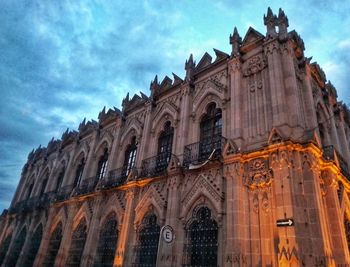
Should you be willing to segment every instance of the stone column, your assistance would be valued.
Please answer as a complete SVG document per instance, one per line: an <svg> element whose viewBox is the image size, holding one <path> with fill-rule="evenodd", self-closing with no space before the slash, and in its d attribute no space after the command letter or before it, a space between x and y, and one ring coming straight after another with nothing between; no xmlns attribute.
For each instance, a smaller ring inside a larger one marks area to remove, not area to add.
<svg viewBox="0 0 350 267"><path fill-rule="evenodd" d="M57 254L54 267L64 267L67 258L71 243L71 240L73 232L72 226L74 222L73 220L75 215L76 215L77 210L74 203L72 203L68 208L68 217L66 223L63 227L62 239L61 242L59 250Z"/></svg>
<svg viewBox="0 0 350 267"><path fill-rule="evenodd" d="M273 39L264 44L264 48L267 59L268 66L269 84L271 92L272 116L272 126L279 126L288 122L287 116L288 112L286 103L285 90L283 78L283 73L281 68L281 64L280 47L277 39Z"/></svg>
<svg viewBox="0 0 350 267"><path fill-rule="evenodd" d="M133 230L134 212L134 205L135 189L130 188L126 193L126 202L125 211L121 227L120 234L118 238L118 244L116 254L114 260L114 267L131 266L132 264L132 245L130 241L131 239L130 234Z"/></svg>
<svg viewBox="0 0 350 267"><path fill-rule="evenodd" d="M182 96L180 112L179 116L180 120L180 122L178 126L177 125L176 136L173 138L178 140L174 152L179 158L180 162L182 162L183 158L184 147L188 144L189 133L189 129L190 113L191 112L190 107L190 87L187 83L181 88L182 92Z"/></svg>
<svg viewBox="0 0 350 267"><path fill-rule="evenodd" d="M301 107L301 102L299 90L297 82L293 57L294 57L293 51L288 42L286 42L281 45L282 51L281 56L281 60L283 71L283 75L286 93L285 92L286 98L286 102L289 108L289 116L288 116L290 127L304 127L303 113L304 113ZM298 137L303 132L295 133Z"/></svg>
<svg viewBox="0 0 350 267"><path fill-rule="evenodd" d="M101 211L102 210L100 205L101 201L101 196L97 196L94 201L94 206L90 223L86 240L83 253L82 256L81 266L87 266L85 267L93 266L94 262L94 258L93 256L95 253L98 245L99 239L99 234L101 229L99 227Z"/></svg>
<svg viewBox="0 0 350 267"><path fill-rule="evenodd" d="M157 259L157 266L161 267L162 266L166 267L171 266L175 267L181 265L181 255L180 250L183 245L183 240L178 239L178 232L182 230L181 227L181 223L178 218L179 218L179 208L181 197L178 190L182 178L179 171L169 174L167 187L169 191L168 192L167 205L166 214L165 225L169 225L174 230L175 239L171 243L167 243L160 237L161 240L159 244Z"/></svg>
<svg viewBox="0 0 350 267"><path fill-rule="evenodd" d="M245 203L249 201L246 197L246 188L243 184L242 175L243 177L242 167L240 162L233 162L224 166L224 176L226 179L226 190L225 194L226 198L226 216L224 217L226 221L223 224L223 235L226 242L223 248L223 266L244 266L246 254L244 243L248 240L247 231L248 224L247 215L245 211Z"/></svg>
<svg viewBox="0 0 350 267"><path fill-rule="evenodd" d="M232 139L236 140L238 139L242 139L242 122L243 116L242 111L243 107L242 102L242 91L244 91L242 87L242 82L241 63L240 58L234 58L229 61L229 67L230 86L229 90L230 96L230 106L229 110L230 114L230 121L227 121L227 127L228 129L226 137Z"/></svg>
<svg viewBox="0 0 350 267"><path fill-rule="evenodd" d="M321 173L324 184L324 192L323 205L325 205L330 238L331 238L332 250L332 255L334 259L337 266L345 266L350 263L346 261L349 257L347 242L345 237L344 228L344 219L338 197L337 192L338 184L336 175L329 170L326 170Z"/></svg>
<svg viewBox="0 0 350 267"><path fill-rule="evenodd" d="M95 131L92 135L92 140L90 144L90 150L88 155L87 156L86 160L85 165L82 176L82 180L89 178L95 175L96 169L95 167L97 166L95 151L97 142L98 140L98 135L99 135L98 131Z"/></svg>
<svg viewBox="0 0 350 267"><path fill-rule="evenodd" d="M138 149L135 163L136 167L141 167L142 160L152 156L147 153L149 152L148 145L149 147L150 134L152 123L151 119L152 115L152 105L151 103L147 103L145 107L145 120L142 133L138 141L139 142L138 147Z"/></svg>
<svg viewBox="0 0 350 267"><path fill-rule="evenodd" d="M303 80L304 89L303 92L305 101L304 105L304 109L306 112L305 116L306 118L306 128L309 129L313 129L318 126L317 118L316 116L315 105L313 95L313 91L311 81L311 75L310 68L308 64L306 64L305 69L305 74Z"/></svg>
<svg viewBox="0 0 350 267"><path fill-rule="evenodd" d="M7 251L2 265L3 267L7 267L8 265L8 258L9 256L12 252L13 247L15 240L16 240L19 233L23 225L22 223L23 223L24 218L20 215L17 214L16 223L15 229L14 229L12 234L12 238Z"/></svg>
<svg viewBox="0 0 350 267"><path fill-rule="evenodd" d="M51 233L52 221L55 215L56 215L55 208L50 208L48 212L48 216L45 227L44 225L43 228L43 232L42 239L36 258L33 264L33 266L40 266L42 265L46 255L49 243L51 237Z"/></svg>

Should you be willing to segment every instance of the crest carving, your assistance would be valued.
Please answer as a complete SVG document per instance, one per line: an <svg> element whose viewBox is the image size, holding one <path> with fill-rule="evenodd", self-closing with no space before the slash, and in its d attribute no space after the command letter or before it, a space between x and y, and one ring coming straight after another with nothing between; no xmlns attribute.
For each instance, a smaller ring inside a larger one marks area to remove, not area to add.
<svg viewBox="0 0 350 267"><path fill-rule="evenodd" d="M264 158L258 158L249 162L247 167L246 174L244 177L244 184L249 188L252 190L259 189L263 188L267 186L270 186L272 182L272 171L269 167L268 164L268 160Z"/></svg>
<svg viewBox="0 0 350 267"><path fill-rule="evenodd" d="M262 71L267 65L267 62L265 58L261 55L257 55L249 59L243 66L243 75L247 77L258 73Z"/></svg>

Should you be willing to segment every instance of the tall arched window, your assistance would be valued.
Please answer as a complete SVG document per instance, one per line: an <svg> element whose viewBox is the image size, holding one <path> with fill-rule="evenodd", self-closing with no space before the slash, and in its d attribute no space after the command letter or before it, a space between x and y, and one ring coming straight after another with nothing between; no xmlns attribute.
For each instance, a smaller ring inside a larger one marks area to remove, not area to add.
<svg viewBox="0 0 350 267"><path fill-rule="evenodd" d="M13 245L8 257L8 260L6 266L16 266L17 261L22 250L26 237L26 228L23 228L16 238Z"/></svg>
<svg viewBox="0 0 350 267"><path fill-rule="evenodd" d="M156 171L162 171L167 168L169 161L171 157L172 149L173 137L174 133L174 129L175 128L171 127L171 123L168 121L169 122L165 122L164 129L161 133L158 139L158 146L157 163L157 167Z"/></svg>
<svg viewBox="0 0 350 267"><path fill-rule="evenodd" d="M42 238L42 225L40 224L37 228L32 237L30 241L30 244L22 266L28 267L32 267L38 251L39 249Z"/></svg>
<svg viewBox="0 0 350 267"><path fill-rule="evenodd" d="M58 191L62 184L65 173L65 169L63 166L63 168L60 172L57 178L55 189L55 192L59 192Z"/></svg>
<svg viewBox="0 0 350 267"><path fill-rule="evenodd" d="M100 158L98 164L98 165L96 176L98 180L102 179L105 175L107 170L108 158L108 150L109 149L105 148L104 153Z"/></svg>
<svg viewBox="0 0 350 267"><path fill-rule="evenodd" d="M127 176L135 165L136 157L137 147L136 136L132 137L131 143L128 146L125 152L125 156L124 160L123 171L124 176Z"/></svg>
<svg viewBox="0 0 350 267"><path fill-rule="evenodd" d="M150 213L145 216L139 229L138 236L138 243L136 259L136 266L141 267L151 267L156 266L157 254L158 250L158 246L160 231L160 227L157 223L157 218L154 213Z"/></svg>
<svg viewBox="0 0 350 267"><path fill-rule="evenodd" d="M350 249L350 221L346 215L344 217L344 223L346 238L349 251Z"/></svg>
<svg viewBox="0 0 350 267"><path fill-rule="evenodd" d="M59 222L56 227L54 231L51 234L49 242L48 247L45 258L43 264L44 267L50 267L54 266L55 261L58 251L59 250L62 238L62 224L63 223Z"/></svg>
<svg viewBox="0 0 350 267"><path fill-rule="evenodd" d="M48 181L49 175L49 173L46 173L45 177L42 183L40 191L39 196L42 196L45 192L46 186Z"/></svg>
<svg viewBox="0 0 350 267"><path fill-rule="evenodd" d="M0 247L0 267L3 262L7 253L12 237L12 233L8 235L2 243Z"/></svg>
<svg viewBox="0 0 350 267"><path fill-rule="evenodd" d="M29 186L27 190L26 197L26 199L29 199L33 190L34 186L34 181L32 181Z"/></svg>
<svg viewBox="0 0 350 267"><path fill-rule="evenodd" d="M205 160L210 156L215 148L217 152L221 149L222 127L222 113L221 109L217 108L216 107L215 103L212 103L208 106L206 114L203 117L200 124L200 133L199 156L199 160Z"/></svg>
<svg viewBox="0 0 350 267"><path fill-rule="evenodd" d="M67 260L66 265L64 266L71 267L78 267L80 266L81 258L84 248L87 235L87 227L85 219L82 219L74 231L72 235L72 238Z"/></svg>
<svg viewBox="0 0 350 267"><path fill-rule="evenodd" d="M186 235L187 243L185 249L185 266L194 266L213 267L217 267L218 241L218 227L216 222L211 216L211 210L207 207L200 207L194 210L193 216L186 230Z"/></svg>
<svg viewBox="0 0 350 267"><path fill-rule="evenodd" d="M73 185L74 187L79 186L79 185L81 181L83 172L85 165L85 161L84 157L82 157L80 162L77 167L75 175L75 177Z"/></svg>
<svg viewBox="0 0 350 267"><path fill-rule="evenodd" d="M115 218L115 214L111 214L106 221L101 229L97 251L95 259L94 267L112 267L113 265L115 253L118 237L118 226L117 221Z"/></svg>

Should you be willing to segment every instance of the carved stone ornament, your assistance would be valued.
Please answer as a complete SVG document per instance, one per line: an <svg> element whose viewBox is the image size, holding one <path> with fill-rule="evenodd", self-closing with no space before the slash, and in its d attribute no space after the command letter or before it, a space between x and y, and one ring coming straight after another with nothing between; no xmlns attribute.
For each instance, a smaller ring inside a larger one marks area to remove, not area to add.
<svg viewBox="0 0 350 267"><path fill-rule="evenodd" d="M267 65L266 59L261 55L258 55L251 58L246 62L244 63L243 68L243 75L245 76L249 76L258 73L264 69Z"/></svg>
<svg viewBox="0 0 350 267"><path fill-rule="evenodd" d="M244 184L252 190L266 187L271 185L272 179L272 172L270 168L269 170L268 164L268 160L263 158L258 158L253 160L248 163L248 169L246 170L246 174L244 177Z"/></svg>

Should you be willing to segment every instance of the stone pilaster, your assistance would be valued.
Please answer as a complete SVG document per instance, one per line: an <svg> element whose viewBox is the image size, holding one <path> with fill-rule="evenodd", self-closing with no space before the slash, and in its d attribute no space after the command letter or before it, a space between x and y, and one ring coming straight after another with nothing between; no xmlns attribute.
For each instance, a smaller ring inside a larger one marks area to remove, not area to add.
<svg viewBox="0 0 350 267"><path fill-rule="evenodd" d="M118 244L113 267L129 266L133 265L132 264L132 245L130 241L132 239L129 233L133 232L134 207L134 200L135 194L134 189L129 189L126 193L126 201L125 212L124 214L119 237L118 238Z"/></svg>

